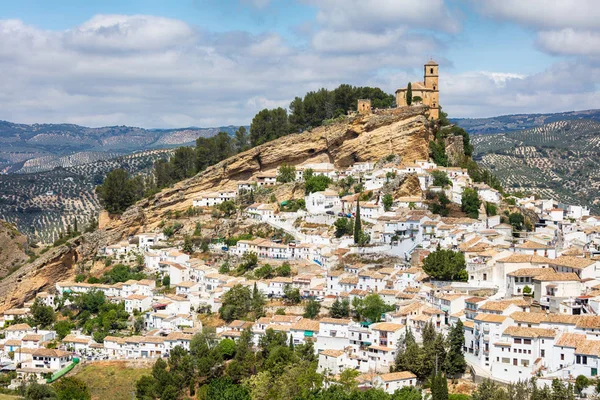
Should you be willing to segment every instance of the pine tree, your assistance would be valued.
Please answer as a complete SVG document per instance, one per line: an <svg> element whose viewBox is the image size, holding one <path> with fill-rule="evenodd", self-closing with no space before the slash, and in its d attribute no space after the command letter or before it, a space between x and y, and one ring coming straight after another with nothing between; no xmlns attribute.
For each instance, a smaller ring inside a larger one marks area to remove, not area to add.
<svg viewBox="0 0 600 400"><path fill-rule="evenodd" d="M362 230L360 214L360 208L359 199L357 198L355 221L354 230L354 243L357 244L359 243L362 235Z"/></svg>
<svg viewBox="0 0 600 400"><path fill-rule="evenodd" d="M406 102L409 107L412 103L412 86L410 82L409 82L407 86L406 98Z"/></svg>
<svg viewBox="0 0 600 400"><path fill-rule="evenodd" d="M461 374L465 371L467 365L465 360L463 351L464 341L464 335L463 324L461 320L459 320L451 328L448 337L449 350L446 358L445 369L446 373L452 377Z"/></svg>
<svg viewBox="0 0 600 400"><path fill-rule="evenodd" d="M74 225L73 227L74 233L78 233L78 225L77 218L75 218L74 221Z"/></svg>

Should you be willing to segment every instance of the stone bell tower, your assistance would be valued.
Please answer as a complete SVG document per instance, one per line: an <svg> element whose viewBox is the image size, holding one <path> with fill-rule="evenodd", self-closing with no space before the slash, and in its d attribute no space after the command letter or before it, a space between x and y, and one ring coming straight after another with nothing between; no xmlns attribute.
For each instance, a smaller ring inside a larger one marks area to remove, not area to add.
<svg viewBox="0 0 600 400"><path fill-rule="evenodd" d="M438 69L439 65L435 61L431 60L424 65L424 83L426 88L430 90L430 97L428 103L430 110L430 117L436 120L439 119L439 102Z"/></svg>

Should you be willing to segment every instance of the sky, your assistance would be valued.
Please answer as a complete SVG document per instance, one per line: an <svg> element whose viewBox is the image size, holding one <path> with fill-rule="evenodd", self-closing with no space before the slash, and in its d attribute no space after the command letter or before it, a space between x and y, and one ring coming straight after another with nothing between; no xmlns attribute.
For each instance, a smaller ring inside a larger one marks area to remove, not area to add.
<svg viewBox="0 0 600 400"><path fill-rule="evenodd" d="M287 107L293 98L323 87L333 89L343 82L358 86L377 86L390 93L412 81L422 80L423 64L432 58L440 64L440 104L451 117L482 117L520 113L543 113L600 108L600 0L168 0L24 0L16 1L0 0L0 120L23 123L71 123L89 126L128 125L150 128L203 127L249 124L254 114L264 108Z"/></svg>

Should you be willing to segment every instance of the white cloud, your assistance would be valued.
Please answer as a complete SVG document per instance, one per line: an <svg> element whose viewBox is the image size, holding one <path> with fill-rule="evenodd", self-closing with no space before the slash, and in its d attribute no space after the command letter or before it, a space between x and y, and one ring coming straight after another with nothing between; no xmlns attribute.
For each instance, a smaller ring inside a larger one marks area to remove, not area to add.
<svg viewBox="0 0 600 400"><path fill-rule="evenodd" d="M587 31L575 30L570 28L566 28L555 31L543 31L538 34L537 45L544 50L553 54L575 55L594 56L600 56L600 31Z"/></svg>
<svg viewBox="0 0 600 400"><path fill-rule="evenodd" d="M578 27L582 29L588 28L597 29L600 18L600 2L596 0L483 0L472 0L472 3L488 15L494 17L514 21L524 25L542 28L557 28Z"/></svg>
<svg viewBox="0 0 600 400"><path fill-rule="evenodd" d="M418 28L425 28L455 33L460 29L460 24L456 16L447 6L444 0L374 0L370 1L358 0L303 0L318 8L317 21L330 29L343 30L358 30L374 32L381 32L390 29L394 29L403 24Z"/></svg>
<svg viewBox="0 0 600 400"><path fill-rule="evenodd" d="M150 51L163 49L171 46L184 44L188 41L193 39L195 35L192 29L184 22L172 19L142 15L127 16L123 15L98 15L78 27L65 33L64 38L65 44L81 50L94 51Z"/></svg>

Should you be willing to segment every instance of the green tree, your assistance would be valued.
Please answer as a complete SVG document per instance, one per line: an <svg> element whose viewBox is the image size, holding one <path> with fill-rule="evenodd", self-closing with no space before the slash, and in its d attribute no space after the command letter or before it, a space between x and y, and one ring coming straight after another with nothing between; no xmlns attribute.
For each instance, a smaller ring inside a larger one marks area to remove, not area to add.
<svg viewBox="0 0 600 400"><path fill-rule="evenodd" d="M264 316L264 312L265 298L264 294L260 291L255 283L253 288L252 297L252 311L254 315L254 320Z"/></svg>
<svg viewBox="0 0 600 400"><path fill-rule="evenodd" d="M325 191L332 182L331 178L323 175L313 175L308 178L304 177L305 183L305 193L308 194L316 192ZM306 175L307 170L304 174Z"/></svg>
<svg viewBox="0 0 600 400"><path fill-rule="evenodd" d="M291 304L299 304L301 300L301 296L298 288L294 288L287 284L284 288L284 293L286 301L287 302Z"/></svg>
<svg viewBox="0 0 600 400"><path fill-rule="evenodd" d="M252 309L252 294L249 288L239 284L234 286L222 296L222 305L219 310L220 317L227 322L230 322L237 319L244 319Z"/></svg>
<svg viewBox="0 0 600 400"><path fill-rule="evenodd" d="M469 217L474 219L478 218L479 212L479 208L481 204L477 191L474 189L468 188L464 188L461 199L461 207L462 211L466 213Z"/></svg>
<svg viewBox="0 0 600 400"><path fill-rule="evenodd" d="M52 307L43 305L39 299L36 299L30 310L35 325L42 329L49 327L55 322L56 316Z"/></svg>
<svg viewBox="0 0 600 400"><path fill-rule="evenodd" d="M448 393L447 380L441 373L437 373L432 376L431 381L431 395L432 399L439 400L448 400Z"/></svg>
<svg viewBox="0 0 600 400"><path fill-rule="evenodd" d="M375 293L365 296L360 307L359 314L364 318L372 322L378 322L381 320L382 314L396 307L386 305L379 295Z"/></svg>
<svg viewBox="0 0 600 400"><path fill-rule="evenodd" d="M223 216L228 217L230 217L235 214L237 209L234 201L230 200L226 200L219 204L214 207L221 212Z"/></svg>
<svg viewBox="0 0 600 400"><path fill-rule="evenodd" d="M360 242L362 230L361 220L360 213L360 202L357 198L356 210L355 214L354 227L354 243L357 244Z"/></svg>
<svg viewBox="0 0 600 400"><path fill-rule="evenodd" d="M190 236L186 235L184 238L184 241L182 249L184 253L188 254L192 254L193 252L193 244L192 240Z"/></svg>
<svg viewBox="0 0 600 400"><path fill-rule="evenodd" d="M522 231L525 227L525 221L524 217L521 213L515 212L514 213L510 213L509 218L509 224L513 226L514 230L518 231Z"/></svg>
<svg viewBox="0 0 600 400"><path fill-rule="evenodd" d="M54 389L56 393L56 398L59 400L91 400L91 395L89 389L86 384L82 381L76 378L72 377L63 377L54 384Z"/></svg>
<svg viewBox="0 0 600 400"><path fill-rule="evenodd" d="M307 303L304 309L304 313L302 317L312 319L316 318L319 314L321 306L321 304L315 300L314 299L310 299Z"/></svg>
<svg viewBox="0 0 600 400"><path fill-rule="evenodd" d="M445 187L453 185L452 184L452 183L448 176L446 172L438 170L434 170L430 173L433 178L433 186Z"/></svg>
<svg viewBox="0 0 600 400"><path fill-rule="evenodd" d="M56 394L52 387L48 385L44 384L40 384L36 382L32 382L28 384L25 394L25 400L45 400L56 399Z"/></svg>
<svg viewBox="0 0 600 400"><path fill-rule="evenodd" d="M448 336L448 343L449 347L445 362L445 368L446 374L452 377L463 374L467 366L464 356L463 350L464 344L464 330L462 321L459 319L450 329Z"/></svg>
<svg viewBox="0 0 600 400"><path fill-rule="evenodd" d="M244 126L240 126L235 132L234 141L235 141L235 145L238 151L241 152L247 150L249 147L249 139L247 131L245 127Z"/></svg>
<svg viewBox="0 0 600 400"><path fill-rule="evenodd" d="M587 377L583 375L579 375L576 379L575 384L575 388L577 392L581 395L584 389L585 389L590 385L590 381Z"/></svg>
<svg viewBox="0 0 600 400"><path fill-rule="evenodd" d="M413 98L412 91L412 86L410 81L407 86L406 97L406 102L409 107L412 103Z"/></svg>
<svg viewBox="0 0 600 400"><path fill-rule="evenodd" d="M273 274L273 270L271 266L268 264L264 264L264 265L260 267L255 269L254 272L255 277L259 279L266 279L271 278Z"/></svg>
<svg viewBox="0 0 600 400"><path fill-rule="evenodd" d="M423 261L423 269L431 278L446 281L466 281L468 277L466 270L466 264L464 256L462 253L440 248L438 244L438 248L427 256Z"/></svg>
<svg viewBox="0 0 600 400"><path fill-rule="evenodd" d="M494 203L488 202L485 203L486 215L489 216L493 216L497 215L497 207Z"/></svg>
<svg viewBox="0 0 600 400"><path fill-rule="evenodd" d="M165 275L162 279L162 284L164 287L169 288L170 286L170 275Z"/></svg>
<svg viewBox="0 0 600 400"><path fill-rule="evenodd" d="M532 293L532 289L527 284L523 289L523 294L526 295L530 295Z"/></svg>
<svg viewBox="0 0 600 400"><path fill-rule="evenodd" d="M287 183L295 181L296 177L296 171L295 166L286 164L284 163L279 167L277 177L277 181L281 183Z"/></svg>
<svg viewBox="0 0 600 400"><path fill-rule="evenodd" d="M246 252L242 257L242 262L238 265L237 270L241 273L243 273L254 269L258 264L258 257L256 253L252 252Z"/></svg>
<svg viewBox="0 0 600 400"><path fill-rule="evenodd" d="M330 316L333 318L348 318L350 314L350 304L348 299L344 299L341 301L337 297L335 301L334 301L330 310Z"/></svg>
<svg viewBox="0 0 600 400"><path fill-rule="evenodd" d="M291 276L291 267L289 263L287 262L283 262L280 266L276 268L276 275L278 276L287 277Z"/></svg>
<svg viewBox="0 0 600 400"><path fill-rule="evenodd" d="M114 213L119 214L123 212L138 199L134 192L132 182L127 172L123 169L116 169L110 172L109 172L101 185L97 186L96 191L99 197L100 202L105 209L110 213Z"/></svg>
<svg viewBox="0 0 600 400"><path fill-rule="evenodd" d="M382 200L385 212L390 211L393 204L393 199L392 195L388 193L389 194L384 195Z"/></svg>
<svg viewBox="0 0 600 400"><path fill-rule="evenodd" d="M250 141L253 147L289 134L288 118L286 110L282 108L278 108L272 110L264 109L257 114L253 119L250 126Z"/></svg>
<svg viewBox="0 0 600 400"><path fill-rule="evenodd" d="M60 340L64 339L67 335L71 333L71 330L75 328L74 324L68 320L60 320L62 321L57 321L54 325L54 329L59 339Z"/></svg>
<svg viewBox="0 0 600 400"><path fill-rule="evenodd" d="M340 238L345 235L352 235L353 231L352 220L348 218L342 217L343 218L338 218L334 223L335 230L335 234L336 238Z"/></svg>

